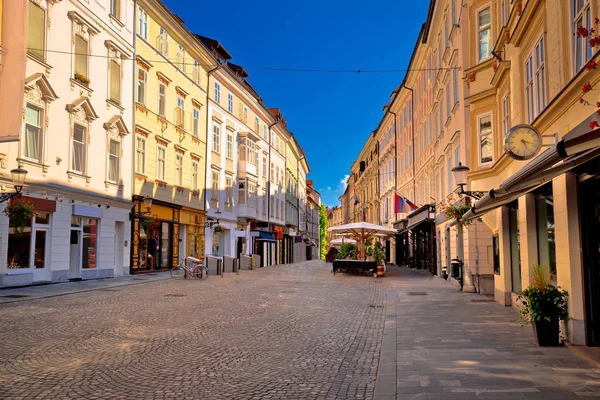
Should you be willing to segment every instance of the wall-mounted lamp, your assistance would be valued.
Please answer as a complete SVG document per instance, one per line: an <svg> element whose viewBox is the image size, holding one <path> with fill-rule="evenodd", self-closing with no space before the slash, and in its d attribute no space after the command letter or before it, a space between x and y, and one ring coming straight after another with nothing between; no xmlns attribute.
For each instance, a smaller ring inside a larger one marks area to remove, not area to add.
<svg viewBox="0 0 600 400"><path fill-rule="evenodd" d="M220 210L218 208L215 212L215 216L216 218L214 219L210 217L207 218L207 222L205 223L205 227L207 228L211 228L215 225L218 225L219 223L219 217L221 214Z"/></svg>
<svg viewBox="0 0 600 400"><path fill-rule="evenodd" d="M143 202L144 206L146 209L146 211L132 212L130 214L130 219L137 218L139 218L145 215L150 214L153 199L151 197L147 196L143 198Z"/></svg>
<svg viewBox="0 0 600 400"><path fill-rule="evenodd" d="M459 189L459 195L465 195L473 198L477 200L481 199L485 193L481 191L465 191L464 187L467 183L467 175L470 170L467 166L463 166L459 161L458 166L457 166L451 170L453 174L454 178Z"/></svg>
<svg viewBox="0 0 600 400"><path fill-rule="evenodd" d="M0 203L2 203L12 199L15 197L21 197L22 191L26 176L28 172L24 169L20 167L11 170L11 174L13 186L14 186L15 192L11 193L4 193L0 194Z"/></svg>

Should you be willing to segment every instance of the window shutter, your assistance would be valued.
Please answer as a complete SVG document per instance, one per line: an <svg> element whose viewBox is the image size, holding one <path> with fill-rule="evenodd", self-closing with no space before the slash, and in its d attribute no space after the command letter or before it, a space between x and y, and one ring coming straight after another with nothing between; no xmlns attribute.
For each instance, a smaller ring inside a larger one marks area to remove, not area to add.
<svg viewBox="0 0 600 400"><path fill-rule="evenodd" d="M45 10L30 1L29 3L28 16L29 20L28 24L28 53L42 60L45 60Z"/></svg>
<svg viewBox="0 0 600 400"><path fill-rule="evenodd" d="M119 63L114 60L111 60L110 65L111 65L110 76L110 99L116 102L120 104L121 75L120 67Z"/></svg>
<svg viewBox="0 0 600 400"><path fill-rule="evenodd" d="M75 72L80 74L87 78L88 76L88 68L87 64L88 46L87 41L79 35L76 35L75 46Z"/></svg>

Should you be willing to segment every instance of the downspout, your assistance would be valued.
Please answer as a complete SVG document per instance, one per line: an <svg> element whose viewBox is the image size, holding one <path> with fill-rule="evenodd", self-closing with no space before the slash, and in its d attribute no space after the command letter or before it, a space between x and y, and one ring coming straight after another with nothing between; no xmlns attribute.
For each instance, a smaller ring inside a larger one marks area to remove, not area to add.
<svg viewBox="0 0 600 400"><path fill-rule="evenodd" d="M394 112L390 110L387 111L394 116L394 186L393 184L394 190L394 197L397 192L397 114ZM396 219L396 215L394 215L394 220ZM395 196L394 198L393 202L394 200L395 202Z"/></svg>
<svg viewBox="0 0 600 400"><path fill-rule="evenodd" d="M210 77L213 72L221 68L222 64L219 63L216 67L212 69L207 72L207 86L206 91L207 95L206 114L205 112L206 118L206 129L207 137L206 144L205 167L205 177L204 181L205 186L204 191L204 198L205 216L207 216L208 208L208 200L206 195L207 189L206 184L208 176L208 155L210 150L209 145L210 141L208 140L209 136L209 117L208 119L209 111L209 103Z"/></svg>
<svg viewBox="0 0 600 400"><path fill-rule="evenodd" d="M414 90L406 86L405 81L402 84L403 87L411 92L411 131L412 163L412 168L413 176L412 174L413 188L413 201L416 201L415 170L415 159L414 128L414 123L415 125L414 116Z"/></svg>
<svg viewBox="0 0 600 400"><path fill-rule="evenodd" d="M133 39L133 57L132 80L132 97L133 101L132 120L133 137L132 144L132 162L135 166L136 148L135 132L136 128L136 106L135 108L136 100L136 89L137 65L137 55L136 51L137 47L137 31L136 27L137 15L137 0L133 0L134 9L133 18L133 31L132 35ZM130 236L131 235L129 246L130 246L130 254L129 267L130 275L133 274L134 239L135 229L135 220L131 218ZM135 168L131 168L131 193L132 201L133 203L133 198L135 186ZM135 211L135 202L132 206L130 215L132 216Z"/></svg>
<svg viewBox="0 0 600 400"><path fill-rule="evenodd" d="M272 151L271 138L271 131L272 127L278 124L279 120L279 116L275 116L275 122L268 126L268 131L269 135L268 140L269 151L268 160L268 176L267 185L268 189L267 220L268 224L270 224L271 195L270 197L271 189L271 155Z"/></svg>

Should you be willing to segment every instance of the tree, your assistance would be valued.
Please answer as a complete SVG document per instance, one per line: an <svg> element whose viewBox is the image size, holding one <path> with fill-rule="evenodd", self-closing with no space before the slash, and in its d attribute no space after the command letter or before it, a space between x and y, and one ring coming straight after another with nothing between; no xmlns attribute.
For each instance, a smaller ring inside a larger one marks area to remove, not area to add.
<svg viewBox="0 0 600 400"><path fill-rule="evenodd" d="M327 237L326 235L328 222L327 215L327 211L325 205L321 203L319 214L319 225L320 247L320 258L324 260L327 253Z"/></svg>

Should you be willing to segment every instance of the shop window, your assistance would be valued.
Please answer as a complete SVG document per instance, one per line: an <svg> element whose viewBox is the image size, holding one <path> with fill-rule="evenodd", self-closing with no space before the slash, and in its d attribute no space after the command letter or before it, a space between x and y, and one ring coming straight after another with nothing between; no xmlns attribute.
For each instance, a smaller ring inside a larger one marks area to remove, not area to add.
<svg viewBox="0 0 600 400"><path fill-rule="evenodd" d="M522 288L521 275L520 243L519 230L518 207L517 200L508 206L509 214L510 249L511 255L511 274L512 292L517 293L521 292Z"/></svg>
<svg viewBox="0 0 600 400"><path fill-rule="evenodd" d="M492 236L492 241L493 247L492 245L493 257L493 266L494 274L499 275L500 275L500 266L499 251L500 253L499 244L499 238L498 234L496 234Z"/></svg>
<svg viewBox="0 0 600 400"><path fill-rule="evenodd" d="M82 269L90 269L97 268L97 248L98 228L99 226L98 219L85 217L83 220L83 228Z"/></svg>
<svg viewBox="0 0 600 400"><path fill-rule="evenodd" d="M550 271L552 279L556 281L556 246L555 235L554 212L554 203L551 183L547 184L535 192L536 200L536 214L537 230L538 252L538 258L539 264L548 267Z"/></svg>

